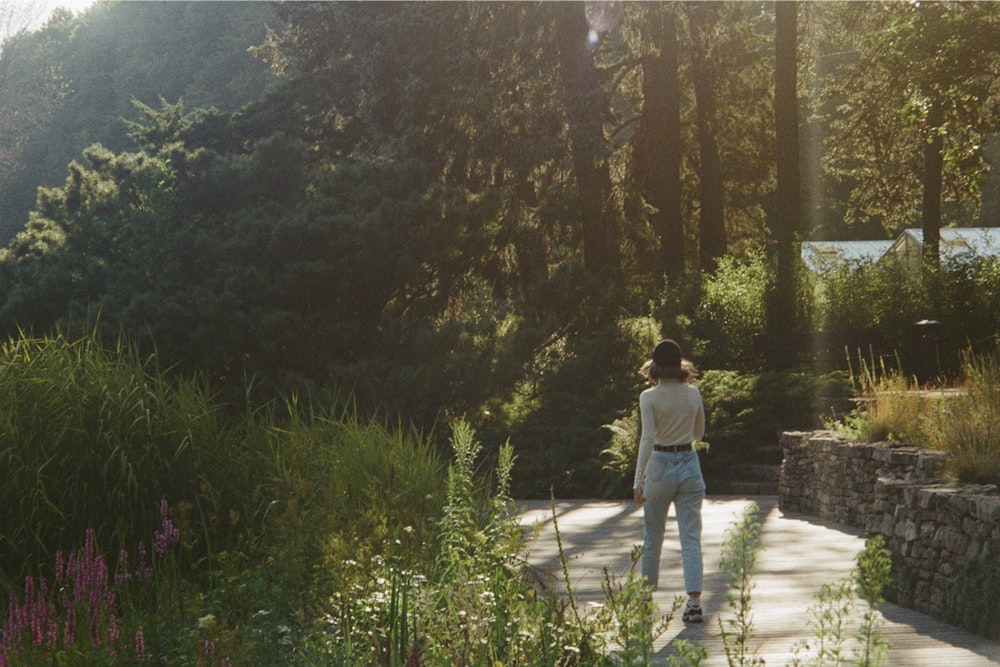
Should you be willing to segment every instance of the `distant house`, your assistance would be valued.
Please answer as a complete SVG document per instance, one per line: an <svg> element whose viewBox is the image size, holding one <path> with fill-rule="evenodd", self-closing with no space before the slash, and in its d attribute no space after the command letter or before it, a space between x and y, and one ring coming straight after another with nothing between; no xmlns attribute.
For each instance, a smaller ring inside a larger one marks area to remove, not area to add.
<svg viewBox="0 0 1000 667"><path fill-rule="evenodd" d="M801 254L803 262L813 272L822 273L839 266L856 266L864 264L873 264L880 260L890 249L895 243L891 240L878 240L874 241L824 241L802 242L801 247Z"/></svg>
<svg viewBox="0 0 1000 667"><path fill-rule="evenodd" d="M977 256L981 257L994 256L1000 257L1000 227L975 227L973 228L941 228L940 233L940 252L942 263L946 264L949 260L955 260ZM916 272L920 269L923 247L923 231L918 228L911 228L903 231L897 240L893 242L887 256L894 256L899 265L911 272Z"/></svg>
<svg viewBox="0 0 1000 667"><path fill-rule="evenodd" d="M868 241L825 241L803 242L801 246L801 256L807 267L813 272L822 273L838 266L857 266L876 263L892 257L909 272L919 272L923 248L923 234L920 228L911 228L903 231L896 240ZM972 256L1000 256L1000 227L974 227L970 228L943 228L940 232L941 243L940 248L942 262L946 264L949 260Z"/></svg>

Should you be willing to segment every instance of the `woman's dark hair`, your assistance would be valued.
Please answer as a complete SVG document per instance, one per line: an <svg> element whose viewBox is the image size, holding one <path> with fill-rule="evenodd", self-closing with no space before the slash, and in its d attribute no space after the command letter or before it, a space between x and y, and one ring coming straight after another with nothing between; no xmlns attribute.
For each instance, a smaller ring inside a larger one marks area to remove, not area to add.
<svg viewBox="0 0 1000 667"><path fill-rule="evenodd" d="M684 382L695 379L698 374L696 367L688 360L682 359L680 367L670 366L663 366L650 359L640 368L640 373L647 378L650 382L655 384L660 379L674 379Z"/></svg>

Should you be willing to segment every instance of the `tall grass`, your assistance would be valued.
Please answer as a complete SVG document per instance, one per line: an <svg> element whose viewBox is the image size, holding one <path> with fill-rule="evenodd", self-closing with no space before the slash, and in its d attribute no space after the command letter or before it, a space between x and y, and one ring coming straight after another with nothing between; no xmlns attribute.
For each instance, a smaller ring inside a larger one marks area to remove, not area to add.
<svg viewBox="0 0 1000 667"><path fill-rule="evenodd" d="M847 421L857 438L873 442L886 440L936 448L950 454L946 471L955 481L969 483L1000 484L1000 362L996 354L980 354L966 353L963 359L963 378L960 384L950 391L919 390L917 384L898 371L888 371L882 366L877 374L872 367L862 362L857 378L862 393L867 399L862 409Z"/></svg>
<svg viewBox="0 0 1000 667"><path fill-rule="evenodd" d="M1000 484L1000 363L996 355L984 355L966 354L964 361L965 377L960 394L941 403L938 420L934 424L928 436L934 446L950 453L949 470L957 481L969 483Z"/></svg>
<svg viewBox="0 0 1000 667"><path fill-rule="evenodd" d="M927 398L916 392L919 388L915 380L898 370L887 366L884 359L866 360L859 356L856 367L852 366L852 377L864 401L862 411L849 420L860 439L870 442L890 441L895 442L918 443L925 435L929 416Z"/></svg>
<svg viewBox="0 0 1000 667"><path fill-rule="evenodd" d="M227 463L239 457L239 443L227 436L206 388L194 379L169 382L153 358L143 359L125 343L107 351L95 337L72 341L61 338L19 338L0 345L0 507L0 580L15 581L60 548L66 548L92 527L103 544L126 545L153 529L158 518L155 511L161 498L199 503L202 485L218 483Z"/></svg>

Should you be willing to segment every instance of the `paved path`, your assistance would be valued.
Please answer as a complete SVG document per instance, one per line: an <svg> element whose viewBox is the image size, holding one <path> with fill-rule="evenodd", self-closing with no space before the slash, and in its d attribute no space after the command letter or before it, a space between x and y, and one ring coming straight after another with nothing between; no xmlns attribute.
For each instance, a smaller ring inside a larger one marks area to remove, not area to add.
<svg viewBox="0 0 1000 667"><path fill-rule="evenodd" d="M808 611L816 604L815 595L823 583L839 583L852 569L855 555L865 546L859 531L804 515L781 512L775 496L743 497L709 497L705 502L703 545L705 561L704 624L685 626L677 616L656 644L656 665L667 665L671 640L680 637L707 648L710 654L703 667L727 666L719 634L719 617L732 618L725 599L725 577L718 569L722 544L728 530L752 500L761 508L763 551L759 554L752 606L759 654L769 667L790 666L795 645L811 637ZM642 510L631 501L566 501L555 501L556 517L573 588L580 605L592 608L602 600L601 583L604 567L618 574L627 574L633 545L641 544ZM886 620L881 630L892 645L887 663L889 667L964 667L1000 665L1000 645L896 605L887 604L880 608ZM552 520L552 503L548 501L523 502L522 524L539 530L529 554L529 562L561 580L561 568ZM676 595L684 594L675 525L670 518L662 559L661 588L653 597L663 613L668 612ZM799 656L808 660L809 652Z"/></svg>

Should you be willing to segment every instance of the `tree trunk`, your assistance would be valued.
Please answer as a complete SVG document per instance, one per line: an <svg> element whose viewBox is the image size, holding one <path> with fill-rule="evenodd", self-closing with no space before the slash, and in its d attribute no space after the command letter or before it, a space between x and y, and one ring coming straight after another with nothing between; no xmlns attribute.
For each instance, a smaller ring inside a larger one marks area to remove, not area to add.
<svg viewBox="0 0 1000 667"><path fill-rule="evenodd" d="M556 32L568 124L570 145L578 192L578 219L582 232L585 265L591 273L620 276L617 220L611 204L611 182L607 157L607 147L603 129L603 118L607 115L608 105L588 43L588 27L585 16L583 3L563 2L557 7Z"/></svg>
<svg viewBox="0 0 1000 667"><path fill-rule="evenodd" d="M709 2L688 3L689 21L693 45L691 56L692 60L692 74L696 101L701 168L700 173L700 234L699 255L700 265L703 270L711 271L716 268L718 258L724 256L727 250L721 166L715 132L717 112L712 78L705 65L708 48L705 36L705 13L713 10Z"/></svg>
<svg viewBox="0 0 1000 667"><path fill-rule="evenodd" d="M768 327L770 331L787 330L795 326L796 311L795 272L797 262L795 243L800 227L801 212L799 136L797 87L797 2L784 0L775 3L776 30L775 35L775 99L774 103L777 175L776 209L773 234L777 243L778 256L775 294L769 310Z"/></svg>
<svg viewBox="0 0 1000 667"><path fill-rule="evenodd" d="M680 171L682 158L676 18L671 8L658 7L650 22L650 39L660 53L644 57L642 66L643 76L642 88L644 108L640 139L637 146L639 178L646 201L655 209L649 218L659 240L657 281L662 285L663 276L679 276L685 269L684 229L682 216Z"/></svg>
<svg viewBox="0 0 1000 667"><path fill-rule="evenodd" d="M937 268L940 263L941 202L943 171L943 138L941 132L943 121L943 109L939 100L933 100L929 111L927 123L929 135L924 145L924 164L921 220L922 224L923 242L922 258L925 266L929 268Z"/></svg>

